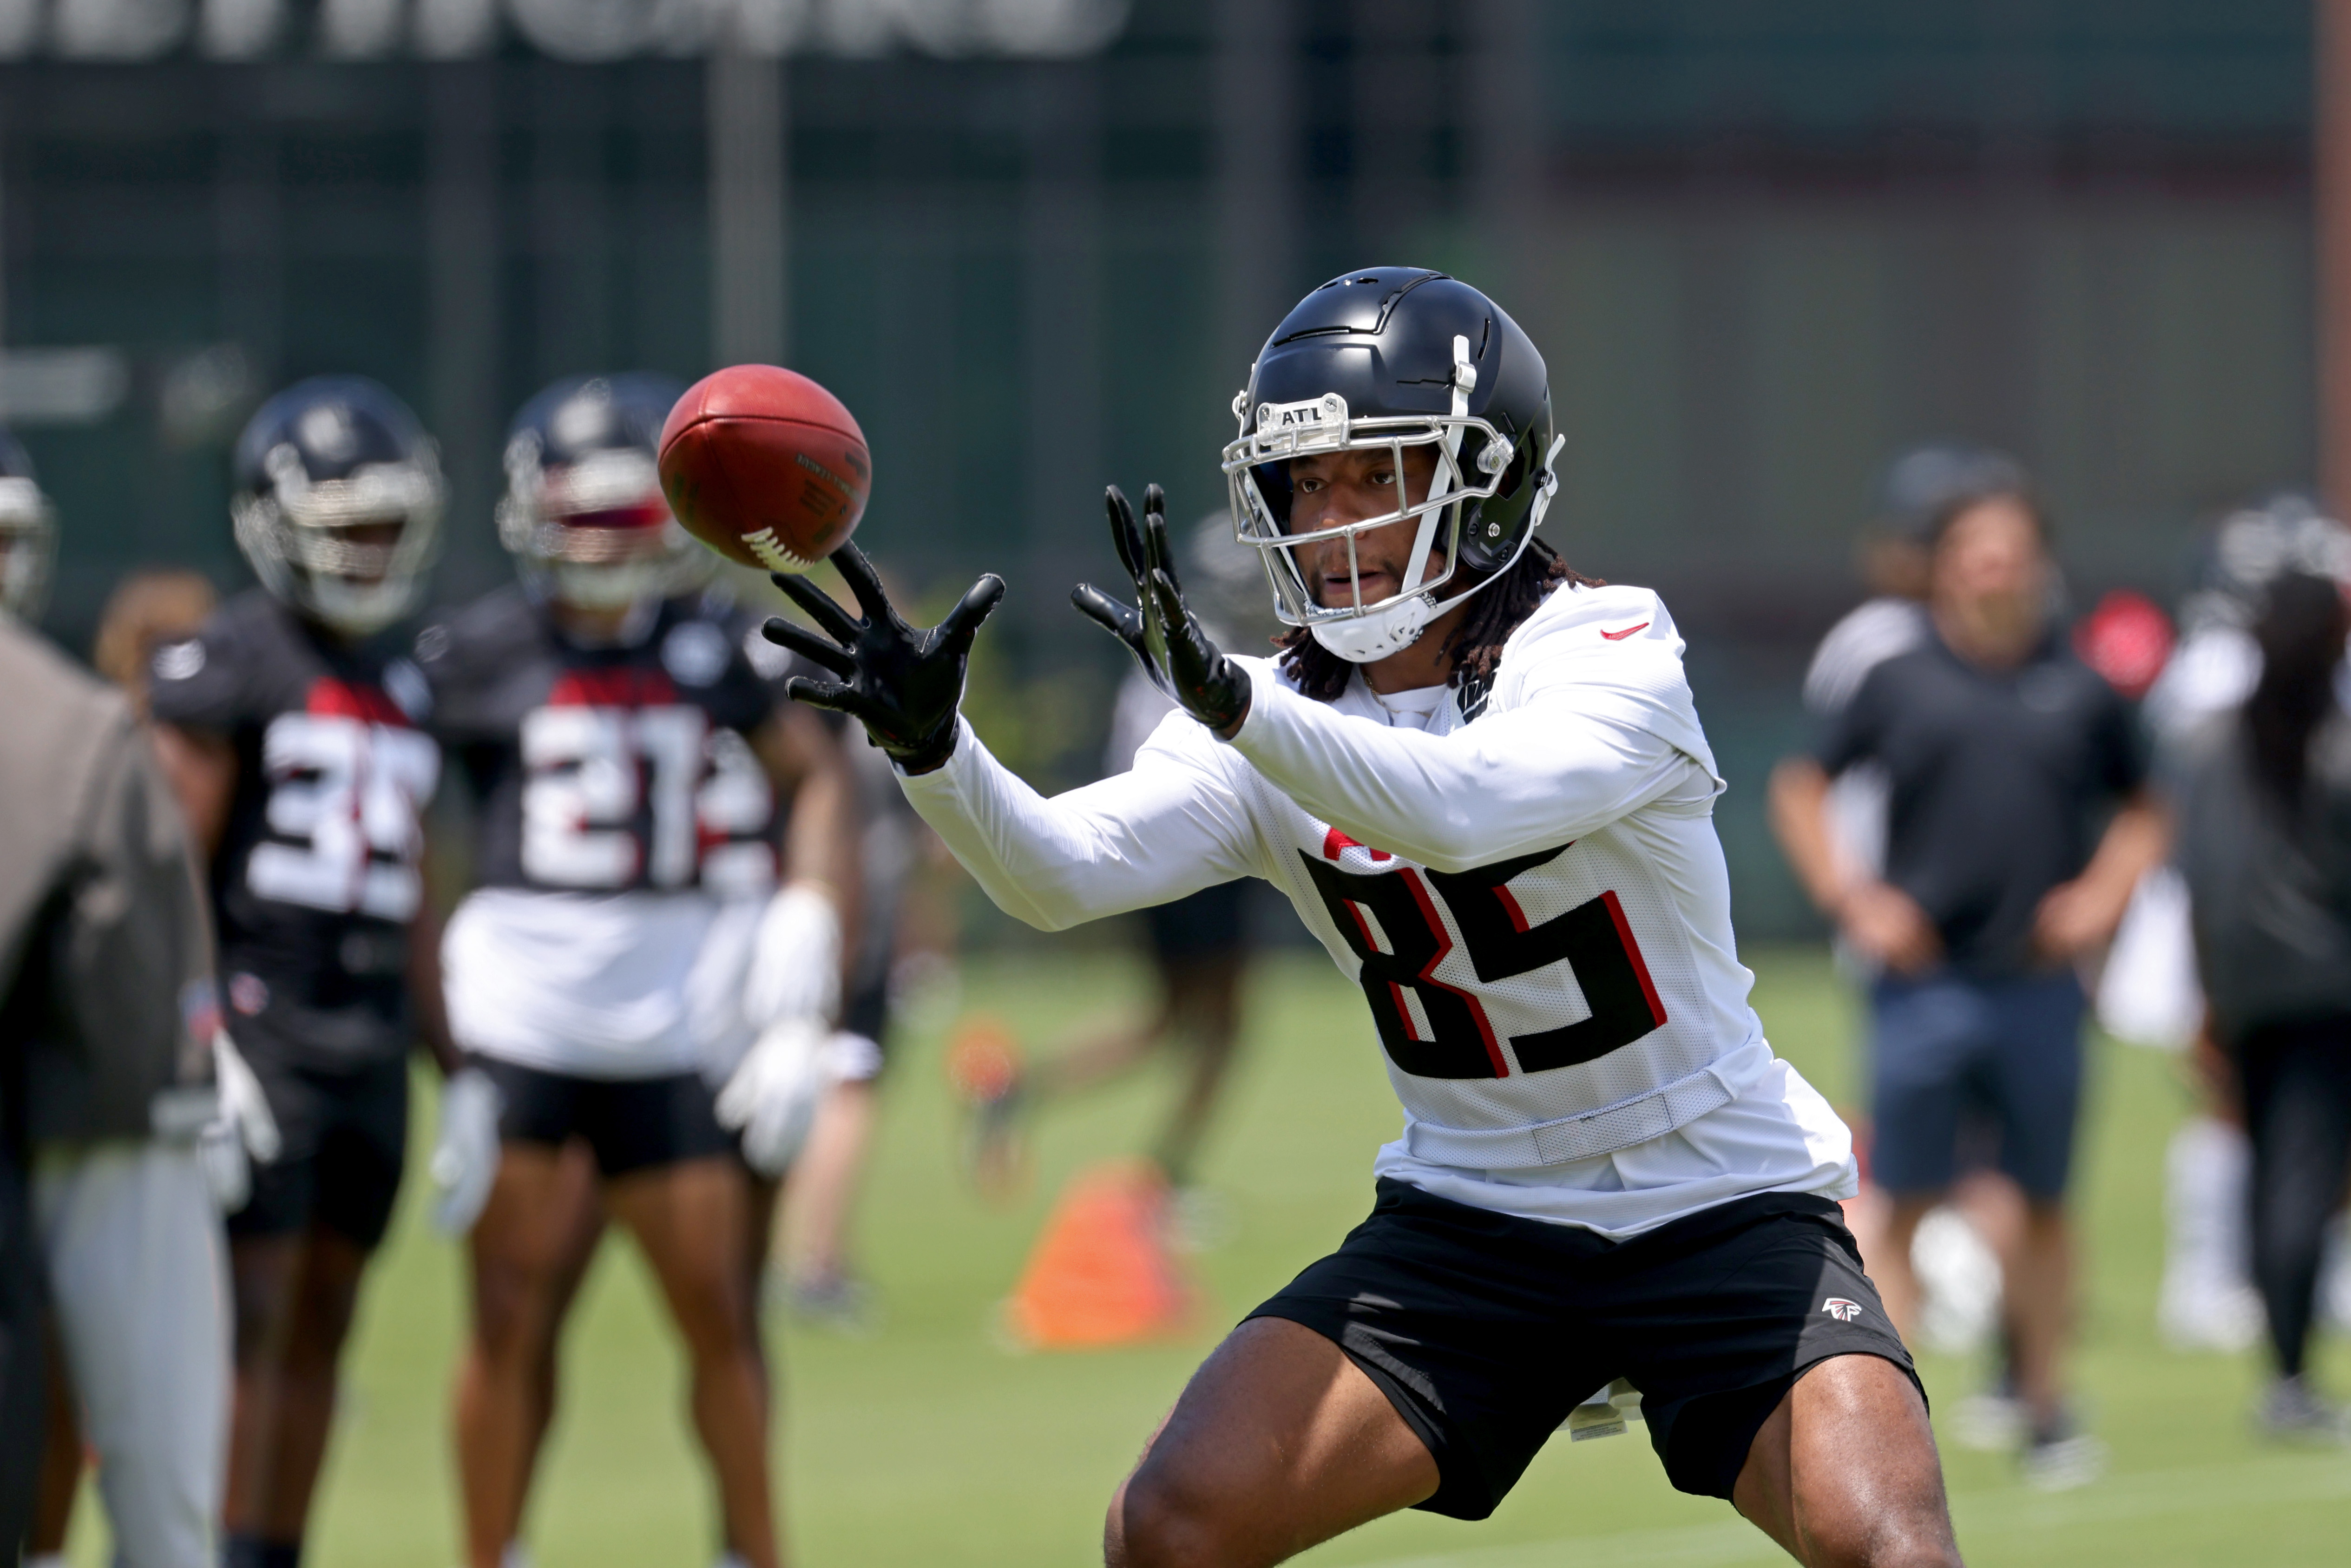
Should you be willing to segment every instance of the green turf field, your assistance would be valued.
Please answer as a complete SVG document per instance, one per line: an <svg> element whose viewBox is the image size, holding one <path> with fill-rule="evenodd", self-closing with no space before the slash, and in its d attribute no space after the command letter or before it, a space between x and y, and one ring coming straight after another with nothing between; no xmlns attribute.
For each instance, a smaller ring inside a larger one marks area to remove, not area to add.
<svg viewBox="0 0 2351 1568"><path fill-rule="evenodd" d="M1045 1127L1035 1187L1017 1207L987 1207L959 1185L951 1155L953 1122L934 1037L904 1041L890 1084L880 1158L865 1212L866 1258L888 1312L883 1332L863 1341L795 1331L784 1336L780 1469L791 1546L804 1564L1002 1564L1008 1568L1097 1563L1100 1514L1110 1490L1213 1336L1338 1237L1368 1207L1370 1155L1398 1126L1360 998L1317 955L1286 954L1259 970L1252 994L1248 1052L1205 1175L1237 1221L1229 1242L1198 1260L1215 1307L1196 1342L1162 1350L1020 1357L997 1348L989 1325L1055 1188L1081 1162L1137 1148L1165 1089L1157 1078L1069 1109ZM2244 1417L2258 1374L2250 1358L2171 1354L2154 1337L2162 1151L2183 1103L2167 1059L2101 1043L2087 1156L2088 1269L2080 1385L2116 1461L2107 1480L2060 1497L2025 1491L2002 1457L1947 1452L1962 1542L1973 1564L2339 1564L2351 1561L2351 1454L2278 1452L2250 1440ZM713 1516L682 1416L677 1363L638 1265L617 1245L601 1261L567 1347L564 1408L530 1521L540 1568L705 1568ZM426 1228L413 1184L366 1308L309 1556L319 1568L438 1568L455 1560L456 1518L444 1398L460 1322L457 1253ZM1685 1565L1782 1560L1724 1505L1672 1492L1636 1427L1627 1438L1551 1446L1493 1520L1475 1526L1414 1513L1378 1523L1302 1561L1405 1568L1520 1568L1588 1562ZM1031 1045L1142 998L1143 971L1119 958L982 959L967 968L965 1004L1005 1018ZM1817 951L1758 953L1758 1005L1776 1046L1842 1104L1853 1095L1850 1008ZM1974 1386L1970 1366L1929 1361L1929 1389L1945 1409ZM101 1532L86 1505L76 1561L101 1563ZM2351 1361L2335 1345L2327 1361L2336 1388L2351 1383Z"/></svg>

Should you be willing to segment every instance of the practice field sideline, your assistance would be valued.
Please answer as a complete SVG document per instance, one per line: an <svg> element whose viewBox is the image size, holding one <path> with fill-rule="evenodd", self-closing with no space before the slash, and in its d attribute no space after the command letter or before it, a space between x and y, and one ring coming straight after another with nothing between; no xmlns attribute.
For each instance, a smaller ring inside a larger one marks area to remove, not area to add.
<svg viewBox="0 0 2351 1568"><path fill-rule="evenodd" d="M888 1084L882 1148L866 1208L866 1256L888 1313L881 1334L862 1342L796 1331L782 1336L782 1494L795 1560L803 1564L1070 1566L1098 1563L1100 1514L1111 1489L1207 1345L1238 1315L1334 1241L1368 1208L1370 1154L1398 1124L1360 995L1316 955L1290 952L1259 970L1229 1119L1211 1143L1204 1179L1230 1204L1233 1237L1197 1262L1213 1303L1192 1341L1165 1349L1023 1358L996 1348L992 1318L1059 1184L1081 1163L1140 1147L1167 1085L1157 1079L1066 1108L1047 1125L1030 1192L1012 1208L984 1206L955 1176L952 1114L935 1037L905 1040ZM2172 1354L2154 1335L2164 1143L2186 1104L2168 1059L2100 1043L2087 1160L2083 1386L2116 1461L2108 1479L2052 1498L2022 1490L2007 1458L1946 1448L1962 1545L1974 1565L2337 1564L2351 1536L2351 1456L2264 1449L2246 1434L2258 1370L2252 1358ZM708 1568L714 1511L687 1442L677 1359L641 1268L616 1245L592 1278L568 1346L564 1405L531 1525L538 1568ZM425 1227L417 1178L431 1128L420 1124L412 1178L354 1343L343 1433L330 1457L308 1560L318 1568L434 1568L457 1557L446 1392L462 1314L460 1255ZM1382 1522L1299 1560L1329 1568L1530 1568L1590 1558L1650 1565L1784 1562L1720 1503L1674 1494L1636 1428L1626 1438L1549 1448L1493 1521L1474 1527L1416 1513ZM1113 956L991 957L967 967L965 1006L1003 1018L1031 1045L1145 995L1142 967ZM1842 1105L1855 1100L1851 1007L1816 949L1750 953L1761 980L1756 1002L1775 1044ZM1927 1382L1944 1413L1978 1385L1979 1368L1927 1357ZM102 1525L86 1499L72 1555L89 1568L106 1562ZM2337 1343L2325 1347L2319 1372L2337 1390L2351 1383L2351 1360Z"/></svg>

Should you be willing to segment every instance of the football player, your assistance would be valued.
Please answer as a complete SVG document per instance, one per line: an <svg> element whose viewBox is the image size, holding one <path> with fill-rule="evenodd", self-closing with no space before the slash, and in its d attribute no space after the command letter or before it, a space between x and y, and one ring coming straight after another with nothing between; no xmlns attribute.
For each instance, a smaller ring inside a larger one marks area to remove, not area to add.
<svg viewBox="0 0 2351 1568"><path fill-rule="evenodd" d="M1238 531L1261 553L1291 637L1278 659L1228 657L1186 610L1155 488L1140 523L1112 491L1112 533L1137 602L1080 588L1077 607L1118 635L1179 705L1124 774L1047 800L998 764L956 712L970 640L1003 588L986 576L936 629L916 632L893 612L852 547L835 554L862 606L854 616L797 579L784 584L830 636L770 621L768 633L837 674L793 695L853 714L897 762L908 796L1000 906L1050 929L1253 874L1280 887L1366 998L1406 1124L1380 1155L1371 1218L1238 1326L1196 1374L1110 1506L1105 1551L1112 1564L1269 1564L1395 1509L1484 1518L1580 1402L1620 1378L1640 1393L1653 1443L1678 1489L1725 1498L1792 1554L1810 1563L1958 1563L1923 1391L1839 1217L1855 1177L1846 1128L1765 1040L1735 954L1725 863L1710 819L1719 779L1682 672L1682 641L1656 594L1582 580L1532 537L1558 482L1544 362L1511 319L1474 287L1420 268L1373 267L1316 288L1273 331L1233 406L1240 429L1223 456Z"/></svg>
<svg viewBox="0 0 2351 1568"><path fill-rule="evenodd" d="M566 1307L606 1215L632 1234L658 1277L691 1360L695 1423L717 1479L729 1549L752 1568L770 1568L778 1556L767 1462L768 1395L752 1289L774 1184L812 1114L840 978L842 904L855 871L840 753L818 715L785 705L748 664L732 602L702 590L707 558L670 517L655 468L657 434L683 386L643 373L567 380L542 392L516 416L497 524L521 580L423 632L417 648L436 695L436 725L477 796L475 887L452 917L443 952L454 1038L495 1087L496 1143L446 1149L450 1228L471 1228L475 1322L456 1394L468 1559L492 1568L517 1534L538 1445L552 1406L553 1349ZM779 793L791 796L789 879L778 891L775 825ZM583 1209L578 1155L592 1156L594 1207Z"/></svg>
<svg viewBox="0 0 2351 1568"><path fill-rule="evenodd" d="M0 429L0 610L28 624L37 622L44 606L56 545L56 525L53 506L37 480L29 457L12 434Z"/></svg>
<svg viewBox="0 0 2351 1568"><path fill-rule="evenodd" d="M209 855L229 1045L221 1054L223 1094L242 1105L256 1165L249 1201L230 1218L236 1376L225 1516L225 1561L234 1568L294 1568L331 1424L338 1364L368 1258L383 1236L402 1172L408 1113L408 1050L419 1037L446 1070L454 1069L432 967L438 936L421 892L422 813L436 788L440 752L422 727L429 695L419 671L382 634L413 606L435 547L444 491L435 448L410 411L384 387L358 377L318 377L279 392L255 413L235 447L235 535L262 586L228 601L193 638L164 643L153 653L150 696L160 747L200 853Z"/></svg>

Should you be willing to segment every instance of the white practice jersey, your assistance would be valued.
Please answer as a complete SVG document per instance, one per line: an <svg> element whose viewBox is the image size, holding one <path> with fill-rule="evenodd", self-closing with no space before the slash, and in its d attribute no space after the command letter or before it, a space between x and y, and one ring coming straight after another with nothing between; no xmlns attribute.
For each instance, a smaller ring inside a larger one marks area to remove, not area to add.
<svg viewBox="0 0 2351 1568"><path fill-rule="evenodd" d="M1726 870L1710 814L1721 788L1682 671L1683 644L1658 597L1640 588L1559 589L1508 641L1490 690L1374 697L1358 679L1331 705L1302 697L1272 660L1238 659L1255 684L1250 715L1230 745L1180 713L1164 721L1126 773L1047 801L1000 767L967 727L947 766L902 782L914 803L1001 907L1047 930L1171 899L1238 876L1258 875L1280 887L1367 1000L1406 1122L1376 1168L1456 1201L1625 1236L1748 1193L1793 1189L1843 1197L1854 1188L1849 1135L1822 1099L1771 1052L1747 999L1752 977L1736 959Z"/></svg>
<svg viewBox="0 0 2351 1568"><path fill-rule="evenodd" d="M546 1071L605 1080L643 1079L695 1071L721 1076L749 1041L738 1002L761 900L722 900L700 891L569 894L494 887L475 890L462 901L445 928L442 950L444 993L452 1033L462 1049Z"/></svg>

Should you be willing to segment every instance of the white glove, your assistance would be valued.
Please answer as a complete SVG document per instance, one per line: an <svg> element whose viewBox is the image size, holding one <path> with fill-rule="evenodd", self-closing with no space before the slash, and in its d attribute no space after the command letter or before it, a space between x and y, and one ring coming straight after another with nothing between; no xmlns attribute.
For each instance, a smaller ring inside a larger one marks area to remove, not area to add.
<svg viewBox="0 0 2351 1568"><path fill-rule="evenodd" d="M721 1125L741 1133L743 1156L756 1171L768 1177L780 1176L793 1162L806 1140L823 1094L831 1084L830 1031L817 1018L804 1015L788 1018L768 1027L747 1053L717 1096L715 1112Z"/></svg>
<svg viewBox="0 0 2351 1568"><path fill-rule="evenodd" d="M487 1200L498 1168L501 1152L499 1123L504 1099L496 1083L479 1068L463 1068L446 1079L442 1089L437 1137L428 1170L438 1195L432 1217L435 1228L446 1236L458 1237L471 1230Z"/></svg>
<svg viewBox="0 0 2351 1568"><path fill-rule="evenodd" d="M217 1102L217 1115L198 1134L197 1153L210 1190L222 1214L234 1214L250 1200L252 1162L271 1163L283 1147L281 1135L261 1083L224 1030L215 1033L213 1041Z"/></svg>
<svg viewBox="0 0 2351 1568"><path fill-rule="evenodd" d="M830 1019L838 1009L843 932L831 895L817 884L795 880L776 893L761 914L744 984L743 1014L753 1028L763 1030L791 1019Z"/></svg>

